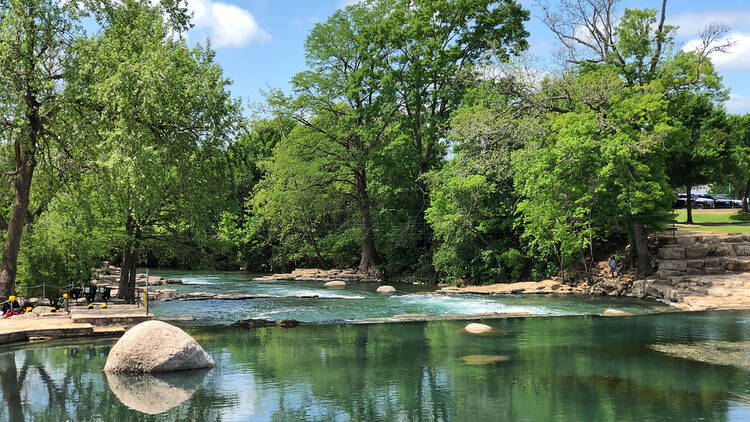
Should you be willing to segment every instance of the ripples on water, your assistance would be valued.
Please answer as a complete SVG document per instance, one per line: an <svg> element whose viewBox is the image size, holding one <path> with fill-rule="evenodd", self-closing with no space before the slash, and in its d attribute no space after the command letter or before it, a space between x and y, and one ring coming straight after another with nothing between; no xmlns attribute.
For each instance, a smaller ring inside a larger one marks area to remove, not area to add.
<svg viewBox="0 0 750 422"><path fill-rule="evenodd" d="M449 295L433 294L434 286L395 285L400 292L393 295L376 294L377 284L365 284L351 283L344 288L329 289L318 283L293 282L259 283L252 282L252 276L243 273L201 274L166 273L161 275L183 279L186 285L166 286L182 293L202 291L213 293L236 294L266 294L276 296L318 295L321 299L279 298L262 298L239 301L214 301L154 303L152 309L157 315L168 316L193 315L196 319L195 323L204 325L229 324L240 319L256 318L277 319L296 319L304 322L351 321L373 318L387 318L404 314L423 314L434 316L453 314L472 314L492 312L503 313L529 313L533 315L561 315L598 314L611 306L633 313L646 313L668 309L655 303L621 299L597 298L553 297L531 295L513 296Z"/></svg>
<svg viewBox="0 0 750 422"><path fill-rule="evenodd" d="M269 328L246 330L223 326L185 328L217 360L217 369L191 377L141 377L126 379L107 377L102 371L109 348L109 342L86 342L0 353L0 420L56 421L61 420L189 420L193 421L342 420L379 421L407 420L480 421L511 420L545 421L746 420L750 403L750 377L747 368L703 363L674 357L650 349L651 344L691 343L696 341L750 342L750 335L742 321L750 317L747 312L715 312L698 314L649 315L630 318L607 318L580 316L483 321L496 329L495 336L474 336L464 332L460 321L342 326L302 326L293 329Z"/></svg>

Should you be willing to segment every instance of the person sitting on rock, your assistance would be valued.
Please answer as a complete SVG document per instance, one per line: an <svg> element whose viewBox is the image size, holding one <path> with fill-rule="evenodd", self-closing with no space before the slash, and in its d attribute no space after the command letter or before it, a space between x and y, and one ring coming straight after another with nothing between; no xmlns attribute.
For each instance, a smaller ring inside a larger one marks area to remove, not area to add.
<svg viewBox="0 0 750 422"><path fill-rule="evenodd" d="M613 254L609 259L608 263L609 263L611 274L612 279L614 279L616 273L618 277L620 276L620 272L618 267L617 260Z"/></svg>

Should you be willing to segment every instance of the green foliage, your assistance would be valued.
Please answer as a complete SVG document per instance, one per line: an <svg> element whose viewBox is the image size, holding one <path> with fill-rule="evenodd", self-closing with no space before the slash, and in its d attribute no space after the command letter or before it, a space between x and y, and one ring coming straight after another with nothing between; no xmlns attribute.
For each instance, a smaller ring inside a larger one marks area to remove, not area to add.
<svg viewBox="0 0 750 422"><path fill-rule="evenodd" d="M80 287L90 280L93 268L99 266L107 250L101 246L105 243L96 227L96 215L87 205L86 200L78 193L64 193L56 196L46 212L37 219L33 227L28 228L19 259L18 287L19 292L27 296L42 296L42 283L46 283L46 293L48 297L54 297L74 286Z"/></svg>

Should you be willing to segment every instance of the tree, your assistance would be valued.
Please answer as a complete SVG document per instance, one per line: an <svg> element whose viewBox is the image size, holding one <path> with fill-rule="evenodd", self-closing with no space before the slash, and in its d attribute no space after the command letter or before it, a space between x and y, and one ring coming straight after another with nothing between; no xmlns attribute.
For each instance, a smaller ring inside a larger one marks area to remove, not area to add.
<svg viewBox="0 0 750 422"><path fill-rule="evenodd" d="M53 0L1 0L0 5L0 117L0 135L3 141L10 144L14 170L4 174L12 179L14 198L7 229L0 266L0 297L7 297L14 292L17 269L17 262L24 226L29 215L38 215L44 208L29 212L30 195L35 171L39 163L46 159L52 160L55 152L66 149L61 144L69 141L68 137L61 137L56 133L59 115L69 104L62 93L66 79L66 61L69 56L68 48L71 40L79 36L73 2L61 2Z"/></svg>
<svg viewBox="0 0 750 422"><path fill-rule="evenodd" d="M622 215L638 258L638 266L643 276L652 272L647 247L648 223L657 229L667 215L664 209L649 205L669 202L662 198L655 198L640 188L663 186L663 163L653 162L655 149L638 150L640 141L656 142L667 133L666 122L659 117L668 101L686 91L703 90L714 95L720 95L721 85L707 56L714 52L727 50L728 45L716 42L727 29L720 25L710 25L701 33L702 44L695 52L674 51L672 37L675 27L665 24L666 0L662 1L661 10L626 9L618 21L617 0L563 0L557 10L547 6L543 6L543 19L564 48L565 61L574 69L609 68L618 75L623 88L615 99L601 98L598 103L589 103L587 107L598 112L603 123L620 134L619 139L631 138L621 147L630 149L632 160L624 155L617 168L622 174L618 185L631 195L622 198L629 206ZM540 103L549 104L558 112L572 111L566 102L572 97L570 90L562 85L557 92ZM652 173L650 182L645 177L642 182L629 183L631 177L649 169ZM620 110L619 117L611 118L612 110ZM659 189L657 195L671 195L670 192ZM632 106L638 113L630 112L622 106ZM650 111L645 105L656 108Z"/></svg>
<svg viewBox="0 0 750 422"><path fill-rule="evenodd" d="M275 241L274 249L278 251L270 260L275 264L286 268L290 264L312 264L324 269L332 265L351 264L336 257L341 248L338 244L344 243L346 249L357 250L357 236L352 238L351 231L345 228L352 226L356 203L353 186L347 182L348 171L328 156L319 154L320 148L326 148L329 141L318 132L304 125L299 125L277 145L272 156L261 164L267 176L259 184L254 196L249 202L252 218L258 225L267 228L269 234Z"/></svg>
<svg viewBox="0 0 750 422"><path fill-rule="evenodd" d="M669 158L667 162L667 166L670 182L674 188L684 187L687 194L686 206L687 210L687 223L692 224L692 191L693 186L719 181L722 176L724 164L727 160L726 147L728 143L727 123L723 109L715 105L712 99L706 94L687 93L671 101L669 114L672 118L673 130L669 137Z"/></svg>
<svg viewBox="0 0 750 422"><path fill-rule="evenodd" d="M395 0L378 2L385 3L391 11L380 26L388 33L388 44L391 51L386 62L389 77L395 84L402 130L408 135L417 158L416 167L417 222L424 222L424 213L429 204L429 190L424 175L430 170L439 166L445 153L445 140L448 133L450 116L461 106L465 92L473 83L470 72L483 70L491 65L488 59L490 51L502 62L528 47L525 39L528 35L523 22L528 20L528 12L513 0ZM431 234L425 229L419 246L425 250L431 247Z"/></svg>
<svg viewBox="0 0 750 422"><path fill-rule="evenodd" d="M97 140L94 196L106 212L115 234L113 238L122 255L122 269L118 296L131 303L134 299L136 267L144 242L162 242L165 238L180 239L183 246L195 246L194 237L198 237L216 222L213 217L225 204L225 184L228 180L225 149L240 120L238 103L231 99L226 87L230 82L223 77L221 68L213 61L215 55L208 46L187 47L185 40L178 37L184 26L167 24L173 20L165 20L163 10L144 1L126 0L122 4L105 9L104 29L101 34L77 45L75 98L80 102L81 121L93 121L89 136Z"/></svg>
<svg viewBox="0 0 750 422"><path fill-rule="evenodd" d="M380 17L386 15L389 9L379 3L350 6L333 14L325 23L317 24L306 40L307 62L311 70L299 73L292 80L293 96L287 97L276 91L269 94L268 101L278 115L291 118L321 136L304 136L301 140L310 142L307 146L328 162L329 175L321 177L320 183L344 183L349 185L358 209L361 243L361 256L358 268L361 273L375 272L382 261L376 247L373 227L372 200L368 187L368 172L373 154L388 143L394 115L396 111L392 81L387 78L381 65L390 52L383 40L383 32L377 24Z"/></svg>
<svg viewBox="0 0 750 422"><path fill-rule="evenodd" d="M750 195L750 114L740 115L728 115L728 125L731 136L729 148L732 166L729 175L732 184L737 192L742 192L742 211L748 213L748 198Z"/></svg>

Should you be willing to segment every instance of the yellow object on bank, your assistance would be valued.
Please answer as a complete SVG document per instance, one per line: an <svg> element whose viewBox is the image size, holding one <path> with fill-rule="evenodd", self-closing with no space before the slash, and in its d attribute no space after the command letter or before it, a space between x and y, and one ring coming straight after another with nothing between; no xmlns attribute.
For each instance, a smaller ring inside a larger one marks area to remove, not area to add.
<svg viewBox="0 0 750 422"><path fill-rule="evenodd" d="M63 296L64 299L68 299L68 294L66 293L64 293Z"/></svg>
<svg viewBox="0 0 750 422"><path fill-rule="evenodd" d="M31 307L27 307L26 310L27 314L28 313L33 311L33 308Z"/></svg>
<svg viewBox="0 0 750 422"><path fill-rule="evenodd" d="M107 304L105 303L101 305L101 308L105 309L107 308Z"/></svg>
<svg viewBox="0 0 750 422"><path fill-rule="evenodd" d="M12 302L16 300L16 297L12 295L9 297L9 301Z"/></svg>

